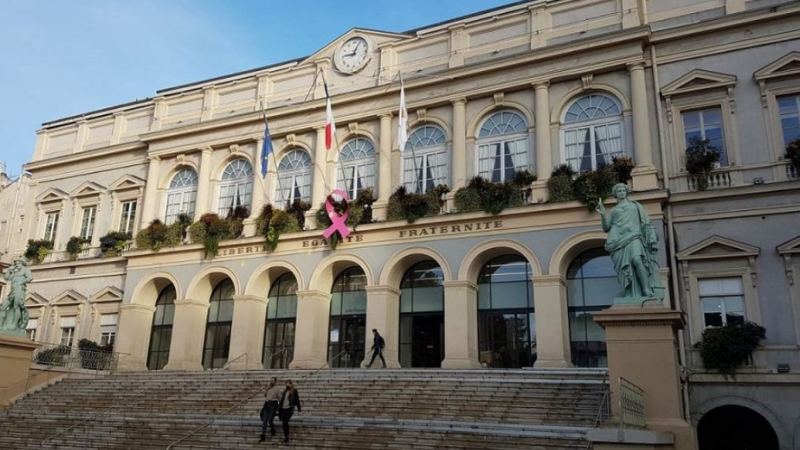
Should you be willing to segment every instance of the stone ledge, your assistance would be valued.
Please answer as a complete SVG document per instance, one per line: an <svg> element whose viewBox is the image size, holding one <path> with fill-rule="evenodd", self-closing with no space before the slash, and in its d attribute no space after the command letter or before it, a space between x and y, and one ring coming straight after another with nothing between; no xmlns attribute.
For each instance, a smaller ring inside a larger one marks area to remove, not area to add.
<svg viewBox="0 0 800 450"><path fill-rule="evenodd" d="M615 428L602 428L589 430L586 435L587 440L593 443L622 443L636 445L672 445L674 441L672 433L642 430L638 430Z"/></svg>

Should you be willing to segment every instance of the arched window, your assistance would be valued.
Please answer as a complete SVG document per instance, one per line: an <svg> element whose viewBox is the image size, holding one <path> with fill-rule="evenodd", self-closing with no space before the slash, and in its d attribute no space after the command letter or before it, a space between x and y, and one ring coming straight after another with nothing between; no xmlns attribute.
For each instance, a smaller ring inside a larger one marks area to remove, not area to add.
<svg viewBox="0 0 800 450"><path fill-rule="evenodd" d="M446 145L446 138L444 133L439 127L431 125L425 125L414 130L406 143L403 155L403 183L408 191L419 193L425 192L440 184L449 185L450 168Z"/></svg>
<svg viewBox="0 0 800 450"><path fill-rule="evenodd" d="M372 142L363 138L356 138L347 142L341 151L340 158L341 169L337 173L338 185L341 189L345 190L351 199L355 199L362 190L368 188L375 188L376 173L375 166L375 148ZM341 177L344 175L346 180Z"/></svg>
<svg viewBox="0 0 800 450"><path fill-rule="evenodd" d="M234 208L242 206L250 208L251 204L253 185L253 169L251 164L246 160L241 158L233 161L226 167L222 175L222 180L220 184L220 193L218 209L218 215L221 217L226 217L232 212Z"/></svg>
<svg viewBox="0 0 800 450"><path fill-rule="evenodd" d="M226 279L217 284L211 295L207 321L203 358L203 368L208 369L222 368L227 363L229 352L234 302L233 303L234 285L230 279Z"/></svg>
<svg viewBox="0 0 800 450"><path fill-rule="evenodd" d="M477 143L478 153L478 175L490 181L495 182L512 181L517 171L530 170L527 122L517 111L506 110L495 113L486 119L479 130Z"/></svg>
<svg viewBox="0 0 800 450"><path fill-rule="evenodd" d="M367 280L364 271L359 267L355 266L342 271L333 283L331 294L330 326L329 333L329 358L333 358L343 352L333 363L333 367L344 368L354 368L359 366L365 355L366 321L366 292Z"/></svg>
<svg viewBox="0 0 800 450"><path fill-rule="evenodd" d="M296 293L298 289L296 278L292 273L286 273L275 280L270 288L265 329L263 359L263 366L267 369L286 369L293 356L297 303Z"/></svg>
<svg viewBox="0 0 800 450"><path fill-rule="evenodd" d="M190 216L194 216L197 191L198 179L197 173L192 168L183 168L172 177L167 193L167 204L165 218L165 223L169 225L175 222L179 214L186 214Z"/></svg>
<svg viewBox="0 0 800 450"><path fill-rule="evenodd" d="M412 266L405 274L401 282L400 313L400 363L402 367L441 367L441 363L444 358L444 290L443 285L444 277L440 266L434 261L422 261Z"/></svg>
<svg viewBox="0 0 800 450"><path fill-rule="evenodd" d="M276 196L275 203L278 208L282 209L294 202L295 200L310 201L312 181L313 168L311 159L308 153L303 150L297 149L289 152L282 158L278 166L279 183L276 187Z"/></svg>
<svg viewBox="0 0 800 450"><path fill-rule="evenodd" d="M779 440L774 428L765 417L752 409L744 406L734 405L725 405L713 409L702 416L697 427L698 444L700 450L735 449L777 450L781 448Z"/></svg>
<svg viewBox="0 0 800 450"><path fill-rule="evenodd" d="M504 255L492 259L484 265L478 277L479 345L480 361L494 368L516 368L533 366L536 360L536 327L531 267L527 260L519 255Z"/></svg>
<svg viewBox="0 0 800 450"><path fill-rule="evenodd" d="M567 280L568 311L570 331L572 361L575 366L584 367L607 367L607 357L605 332L592 318L592 313L608 308L619 291L619 286L611 257L601 248L587 251L578 256L571 264L568 270Z"/></svg>
<svg viewBox="0 0 800 450"><path fill-rule="evenodd" d="M147 363L148 370L161 370L168 362L175 307L174 302L176 298L176 291L174 286L170 284L166 287L162 289L158 296L155 307L151 331Z"/></svg>
<svg viewBox="0 0 800 450"><path fill-rule="evenodd" d="M625 155L623 143L623 119L620 106L617 100L610 96L601 94L590 94L579 98L571 104L565 115L562 135L564 162L578 172L597 169L612 162L612 158Z"/></svg>

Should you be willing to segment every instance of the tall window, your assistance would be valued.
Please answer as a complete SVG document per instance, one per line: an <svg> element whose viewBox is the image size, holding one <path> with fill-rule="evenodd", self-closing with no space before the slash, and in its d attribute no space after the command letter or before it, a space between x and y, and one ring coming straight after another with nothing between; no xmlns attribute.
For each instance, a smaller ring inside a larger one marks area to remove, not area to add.
<svg viewBox="0 0 800 450"><path fill-rule="evenodd" d="M263 366L268 369L286 369L293 357L297 303L297 282L293 274L287 273L275 279L270 288L264 339Z"/></svg>
<svg viewBox="0 0 800 450"><path fill-rule="evenodd" d="M414 130L410 135L405 147L403 157L403 181L407 191L418 193L425 192L440 184L449 185L449 158L446 147L446 138L444 132L438 127L430 125L425 125Z"/></svg>
<svg viewBox="0 0 800 450"><path fill-rule="evenodd" d="M117 332L118 318L118 314L101 314L101 333L100 346L113 346Z"/></svg>
<svg viewBox="0 0 800 450"><path fill-rule="evenodd" d="M251 204L253 184L253 171L252 166L246 159L238 159L231 162L226 168L223 173L220 188L220 194L218 210L219 217L226 217L234 208L242 206L250 208Z"/></svg>
<svg viewBox="0 0 800 450"><path fill-rule="evenodd" d="M502 111L494 114L484 121L479 131L477 144L478 152L478 175L493 182L501 182L513 179L517 171L530 169L527 122L520 114L514 111Z"/></svg>
<svg viewBox="0 0 800 450"><path fill-rule="evenodd" d="M723 131L721 108L717 107L713 108L684 112L682 114L685 138L685 142L688 147L693 138L706 139L721 152L720 164L727 167L728 163Z"/></svg>
<svg viewBox="0 0 800 450"><path fill-rule="evenodd" d="M364 358L365 352L366 322L366 289L367 282L365 272L359 267L353 267L343 270L332 284L329 337L329 359L343 352L333 363L333 367L346 368L358 367Z"/></svg>
<svg viewBox="0 0 800 450"><path fill-rule="evenodd" d="M536 360L536 327L531 266L524 257L517 255L504 255L492 259L482 268L478 279L479 343L480 361L494 368L516 368L533 366Z"/></svg>
<svg viewBox="0 0 800 450"><path fill-rule="evenodd" d="M405 274L401 282L400 313L400 363L402 367L441 367L441 362L444 358L444 291L443 284L444 278L442 270L435 261L423 261L412 266Z"/></svg>
<svg viewBox="0 0 800 450"><path fill-rule="evenodd" d="M565 114L563 132L564 157L565 163L570 165L577 172L597 169L612 162L612 158L625 155L622 138L623 128L621 109L615 98L601 94L591 94L581 97L572 103Z"/></svg>
<svg viewBox="0 0 800 450"><path fill-rule="evenodd" d="M98 207L94 206L82 208L82 217L81 228L79 237L85 240L90 241L92 240L95 226L97 208Z"/></svg>
<svg viewBox="0 0 800 450"><path fill-rule="evenodd" d="M340 158L341 169L337 173L338 186L347 192L348 196L354 200L363 189L375 187L376 174L375 161L375 148L373 143L367 139L359 138L348 141L341 151ZM342 178L343 174L345 177L344 181Z"/></svg>
<svg viewBox="0 0 800 450"><path fill-rule="evenodd" d="M32 342L36 340L36 336L38 325L38 319L32 318L27 321L28 322L26 326L26 333L29 338Z"/></svg>
<svg viewBox="0 0 800 450"><path fill-rule="evenodd" d="M229 354L230 341L234 304L233 300L234 286L230 279L226 279L217 284L212 293L208 314L203 357L203 368L208 369L222 368L227 362Z"/></svg>
<svg viewBox="0 0 800 450"><path fill-rule="evenodd" d="M76 324L76 317L72 316L73 317L62 317L60 321L61 336L60 339L60 345L65 346L72 346L73 344Z"/></svg>
<svg viewBox="0 0 800 450"><path fill-rule="evenodd" d="M174 175L171 181L167 194L167 204L165 221L167 225L174 223L180 213L186 214L190 216L194 215L197 191L198 179L197 173L192 168L184 168Z"/></svg>
<svg viewBox="0 0 800 450"><path fill-rule="evenodd" d="M705 279L698 280L698 286L704 325L706 327L741 324L745 322L745 309L743 285L741 277Z"/></svg>
<svg viewBox="0 0 800 450"><path fill-rule="evenodd" d="M136 217L136 212L138 203L135 199L131 201L126 201L121 203L121 209L120 226L119 231L125 233L133 233L135 225Z"/></svg>
<svg viewBox="0 0 800 450"><path fill-rule="evenodd" d="M174 286L171 284L161 290L156 302L152 325L148 355L147 366L149 370L161 370L168 363L171 341L172 329L173 325L175 308L174 302L176 298L176 291Z"/></svg>
<svg viewBox="0 0 800 450"><path fill-rule="evenodd" d="M45 233L44 234L43 239L47 241L54 242L56 235L60 213L58 212L51 212L46 215Z"/></svg>
<svg viewBox="0 0 800 450"><path fill-rule="evenodd" d="M610 306L619 291L619 285L611 258L604 249L593 249L583 253L574 260L568 269L567 280L568 311L570 331L572 360L573 364L580 367L607 367L607 353L605 332L592 318L592 313L602 310Z"/></svg>
<svg viewBox="0 0 800 450"><path fill-rule="evenodd" d="M311 159L307 152L300 150L292 150L282 159L278 166L279 178L279 183L276 187L276 196L275 203L277 207L282 209L294 202L295 200L310 201L313 168Z"/></svg>
<svg viewBox="0 0 800 450"><path fill-rule="evenodd" d="M777 99L784 143L785 146L791 141L800 138L800 95L794 95L778 97Z"/></svg>

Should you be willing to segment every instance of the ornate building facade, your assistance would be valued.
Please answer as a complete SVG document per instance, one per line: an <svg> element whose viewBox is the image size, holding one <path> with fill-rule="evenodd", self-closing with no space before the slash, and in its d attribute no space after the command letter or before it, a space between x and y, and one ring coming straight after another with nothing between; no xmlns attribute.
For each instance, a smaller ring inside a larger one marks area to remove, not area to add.
<svg viewBox="0 0 800 450"><path fill-rule="evenodd" d="M570 0L522 2L402 33L352 29L309 57L156 92L155 97L43 124L31 163L30 192L13 238L16 254L24 253L27 238L53 241L54 249L35 268L28 301L36 340L72 345L81 337L114 344L128 370L199 370L225 366L317 368L335 354L340 368L363 365L374 327L387 339L386 358L389 366L463 368L605 366L605 336L590 314L610 306L618 286L596 214L577 201L549 202L547 184L555 165L568 164L577 172L601 167L621 155L633 159L632 196L644 206L660 235L660 260L668 304L685 312L689 321L678 350L685 367L685 411L697 425L709 412L736 406L755 412L769 424L783 448L790 448L800 429L796 407L800 365L800 206L800 174L784 160L785 145L800 134L800 42L798 1L742 0L706 1ZM456 191L476 176L503 182L522 169L537 175L524 205L495 214L457 212L451 191L440 214L413 222L385 220L390 196L400 185L417 192L443 183ZM257 214L266 203L278 208L300 198L317 208L336 187L354 194L368 186L376 193L373 218L333 250L316 228L315 210L308 212L305 231L281 235L278 248L268 253L256 229ZM100 238L109 231L137 232L157 218L169 225L181 212L197 220L206 212L224 212L235 206L249 207L242 237L221 242L216 256L207 260L202 244L188 243L155 251L130 247L119 256L100 258ZM747 321L764 324L768 337L736 384L706 370L693 347L706 327ZM723 151L719 165L703 180L686 172L685 150L692 137L707 139ZM326 76L337 123L336 148L325 147L325 94L319 74ZM397 148L398 111L401 74L410 118L408 145ZM260 105L265 104L275 151L262 178L264 124ZM72 235L90 242L72 262L65 246Z"/></svg>

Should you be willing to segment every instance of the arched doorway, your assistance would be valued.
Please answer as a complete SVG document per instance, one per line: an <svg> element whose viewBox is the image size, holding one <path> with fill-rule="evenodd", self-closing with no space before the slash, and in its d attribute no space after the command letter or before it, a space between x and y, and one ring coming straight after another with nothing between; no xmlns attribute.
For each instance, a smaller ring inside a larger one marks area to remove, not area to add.
<svg viewBox="0 0 800 450"><path fill-rule="evenodd" d="M211 294L203 352L203 369L211 369L222 368L227 362L229 354L234 302L233 297L235 290L232 280L226 278L217 284Z"/></svg>
<svg viewBox="0 0 800 450"><path fill-rule="evenodd" d="M267 310L262 361L264 368L269 369L280 369L287 368L293 357L294 348L297 302L296 294L298 286L295 276L291 273L287 273L277 278L272 284L268 295L269 299Z"/></svg>
<svg viewBox="0 0 800 450"><path fill-rule="evenodd" d="M569 267L567 275L567 290L572 362L577 367L607 367L607 355L605 331L592 319L592 313L605 309L613 304L613 299L620 289L618 283L612 260L603 248L587 250L576 257Z"/></svg>
<svg viewBox="0 0 800 450"><path fill-rule="evenodd" d="M168 363L171 341L175 307L174 302L176 298L176 288L170 284L163 288L159 294L156 303L151 330L150 341L147 360L147 366L149 370L161 370Z"/></svg>
<svg viewBox="0 0 800 450"><path fill-rule="evenodd" d="M735 405L728 405L714 408L703 416L698 425L698 441L700 450L779 450L779 443L777 435L768 421L760 414L746 407Z"/></svg>
<svg viewBox="0 0 800 450"><path fill-rule="evenodd" d="M332 287L330 317L328 359L345 352L332 363L333 368L354 368L359 367L365 355L366 321L366 293L367 279L363 270L359 267L352 267L342 271L335 280Z"/></svg>
<svg viewBox="0 0 800 450"><path fill-rule="evenodd" d="M531 267L527 260L519 255L504 255L492 259L483 266L478 278L478 312L480 362L494 368L511 368L530 367L534 365L536 358L535 316Z"/></svg>
<svg viewBox="0 0 800 450"><path fill-rule="evenodd" d="M441 367L441 363L444 358L444 291L442 283L444 279L443 272L437 263L429 260L414 264L405 274L401 282L400 313L400 326L399 359L402 367Z"/></svg>

